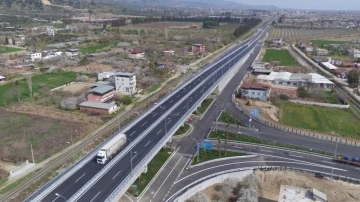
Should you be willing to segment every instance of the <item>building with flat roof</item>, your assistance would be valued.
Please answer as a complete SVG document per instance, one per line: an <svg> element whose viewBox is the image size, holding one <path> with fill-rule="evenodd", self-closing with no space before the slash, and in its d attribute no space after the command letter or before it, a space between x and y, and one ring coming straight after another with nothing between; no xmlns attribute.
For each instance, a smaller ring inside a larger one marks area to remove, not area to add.
<svg viewBox="0 0 360 202"><path fill-rule="evenodd" d="M80 107L80 111L84 111L101 114L110 114L116 111L117 107L117 105L112 103L105 103L97 102L85 101L87 102L83 102L78 106Z"/></svg>
<svg viewBox="0 0 360 202"><path fill-rule="evenodd" d="M137 93L136 84L136 77L135 73L121 72L116 72L115 74L114 72L115 82L116 91L118 91L127 95L135 95L133 94Z"/></svg>
<svg viewBox="0 0 360 202"><path fill-rule="evenodd" d="M205 45L201 44L193 44L191 48L191 52L196 53L196 52L203 53L205 52Z"/></svg>
<svg viewBox="0 0 360 202"><path fill-rule="evenodd" d="M269 97L271 89L270 86L264 84L258 83L243 83L240 87L241 93L241 97L244 98L253 99L257 99L266 101Z"/></svg>
<svg viewBox="0 0 360 202"><path fill-rule="evenodd" d="M316 54L319 56L324 56L328 55L328 50L319 48L316 49Z"/></svg>
<svg viewBox="0 0 360 202"><path fill-rule="evenodd" d="M327 202L327 195L324 193L314 188L310 189L306 189L285 185L281 185L280 191L279 198L278 202L315 202L313 201L320 202Z"/></svg>
<svg viewBox="0 0 360 202"><path fill-rule="evenodd" d="M114 87L109 85L99 85L89 90L86 97L88 101L95 102L105 102L109 100L114 98Z"/></svg>
<svg viewBox="0 0 360 202"><path fill-rule="evenodd" d="M134 50L130 52L128 56L130 59L141 59L145 58L145 52L140 50Z"/></svg>

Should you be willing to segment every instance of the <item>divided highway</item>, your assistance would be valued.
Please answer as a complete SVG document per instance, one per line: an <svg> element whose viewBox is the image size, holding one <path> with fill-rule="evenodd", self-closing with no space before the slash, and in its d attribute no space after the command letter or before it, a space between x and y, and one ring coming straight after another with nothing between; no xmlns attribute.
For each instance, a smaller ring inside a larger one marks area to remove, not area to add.
<svg viewBox="0 0 360 202"><path fill-rule="evenodd" d="M264 31L258 33L251 39L239 46L234 48L230 51L222 58L217 60L206 69L180 88L175 91L151 110L146 116L139 120L131 127L126 131L120 131L128 135L128 145L133 141L142 136L147 129L153 127L153 129L142 138L132 149L132 163L134 168L142 159L166 134L178 121L184 114L188 113L189 107L195 104L207 90L213 87L224 74L257 44L257 40L264 35ZM104 201L125 178L131 172L130 157L130 152L126 152L113 167L77 199L77 201ZM61 196L69 199L106 165L98 165L93 159L80 168L67 179L46 195L41 201L52 202L65 200ZM175 105L179 105L164 119L162 115L166 113ZM36 193L25 201L33 201L38 194ZM159 119L163 119L154 128L153 124ZM182 98L187 98L181 102Z"/></svg>

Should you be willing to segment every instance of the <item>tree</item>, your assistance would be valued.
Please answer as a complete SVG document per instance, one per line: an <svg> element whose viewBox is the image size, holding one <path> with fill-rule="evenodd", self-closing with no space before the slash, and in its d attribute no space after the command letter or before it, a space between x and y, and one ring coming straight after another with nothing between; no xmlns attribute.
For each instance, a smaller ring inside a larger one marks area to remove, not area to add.
<svg viewBox="0 0 360 202"><path fill-rule="evenodd" d="M221 140L218 136L218 154L220 158L221 156Z"/></svg>
<svg viewBox="0 0 360 202"><path fill-rule="evenodd" d="M124 96L122 99L121 97L121 102L126 105L131 104L133 100L131 96L128 95Z"/></svg>
<svg viewBox="0 0 360 202"><path fill-rule="evenodd" d="M9 41L7 36L5 39L5 45L9 45Z"/></svg>
<svg viewBox="0 0 360 202"><path fill-rule="evenodd" d="M15 96L19 103L21 100L21 96L23 95L24 91L24 90L21 86L17 85L18 86L15 86L12 88L11 89Z"/></svg>
<svg viewBox="0 0 360 202"><path fill-rule="evenodd" d="M27 82L30 94L31 99L33 95L32 91L33 93L32 83L33 85L32 80L32 75L31 74L27 74L26 73L25 78Z"/></svg>
<svg viewBox="0 0 360 202"><path fill-rule="evenodd" d="M303 87L299 87L297 90L297 96L303 98L307 97L308 94L305 88Z"/></svg>
<svg viewBox="0 0 360 202"><path fill-rule="evenodd" d="M15 40L12 36L12 45L16 45Z"/></svg>
<svg viewBox="0 0 360 202"><path fill-rule="evenodd" d="M351 69L353 70L349 71L347 78L348 78L348 82L351 86L355 86L359 85L359 81L360 71L356 69Z"/></svg>
<svg viewBox="0 0 360 202"><path fill-rule="evenodd" d="M90 61L89 60L86 56L84 57L79 61L79 65L81 66L90 64Z"/></svg>

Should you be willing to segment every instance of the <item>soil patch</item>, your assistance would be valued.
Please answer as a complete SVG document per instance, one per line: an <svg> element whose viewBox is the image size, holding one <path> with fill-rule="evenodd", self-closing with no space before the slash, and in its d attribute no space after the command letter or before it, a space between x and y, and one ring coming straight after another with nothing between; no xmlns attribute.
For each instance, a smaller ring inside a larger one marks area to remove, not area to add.
<svg viewBox="0 0 360 202"><path fill-rule="evenodd" d="M60 90L64 92L68 92L74 94L81 93L79 92L84 92L84 91L89 89L91 85L90 83L73 83L73 84L66 86L60 89Z"/></svg>
<svg viewBox="0 0 360 202"><path fill-rule="evenodd" d="M99 64L91 64L87 65L74 67L72 67L68 69L74 72L77 72L93 74L94 73L105 72L110 71L114 69L113 67L109 65Z"/></svg>

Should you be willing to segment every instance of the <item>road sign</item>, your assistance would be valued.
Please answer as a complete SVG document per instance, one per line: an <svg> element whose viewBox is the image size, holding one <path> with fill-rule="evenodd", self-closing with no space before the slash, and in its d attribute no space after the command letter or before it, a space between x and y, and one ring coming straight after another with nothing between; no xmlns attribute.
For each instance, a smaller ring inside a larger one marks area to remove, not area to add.
<svg viewBox="0 0 360 202"><path fill-rule="evenodd" d="M249 121L250 122L253 120L250 118Z"/></svg>
<svg viewBox="0 0 360 202"><path fill-rule="evenodd" d="M252 113L254 116L258 115L259 113L259 109L255 108Z"/></svg>
<svg viewBox="0 0 360 202"><path fill-rule="evenodd" d="M137 186L138 185L134 184L133 183L132 188L137 188Z"/></svg>
<svg viewBox="0 0 360 202"><path fill-rule="evenodd" d="M212 142L204 141L202 141L201 144L201 148L207 150L212 150L213 145Z"/></svg>

